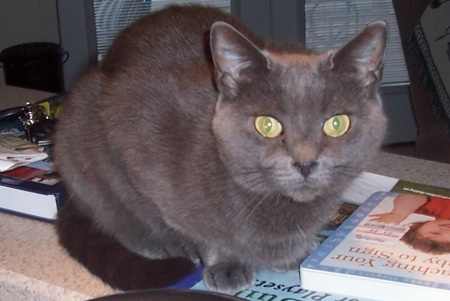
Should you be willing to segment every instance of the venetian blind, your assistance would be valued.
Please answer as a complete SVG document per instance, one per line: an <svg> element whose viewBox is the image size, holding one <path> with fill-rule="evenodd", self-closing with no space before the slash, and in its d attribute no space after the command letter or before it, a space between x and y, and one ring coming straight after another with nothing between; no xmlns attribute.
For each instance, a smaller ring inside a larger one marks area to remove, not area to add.
<svg viewBox="0 0 450 301"><path fill-rule="evenodd" d="M368 24L376 20L383 20L387 22L389 29L389 42L385 59L384 73L383 78L383 85L403 85L409 82L408 75L404 59L400 37L393 5L391 0L306 0L305 5L306 45L311 48L321 50L326 48L340 45L344 43Z"/></svg>
<svg viewBox="0 0 450 301"><path fill-rule="evenodd" d="M94 9L97 44L98 60L101 61L107 49L117 34L128 25L136 20L152 11L160 9L170 4L191 4L193 3L207 5L218 7L226 11L230 12L230 0L93 0Z"/></svg>

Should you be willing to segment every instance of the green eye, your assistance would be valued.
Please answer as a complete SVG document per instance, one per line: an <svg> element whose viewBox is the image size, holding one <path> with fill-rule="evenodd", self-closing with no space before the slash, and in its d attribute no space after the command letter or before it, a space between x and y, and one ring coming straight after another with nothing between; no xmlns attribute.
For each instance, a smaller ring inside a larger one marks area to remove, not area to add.
<svg viewBox="0 0 450 301"><path fill-rule="evenodd" d="M274 118L269 116L258 116L255 120L255 125L256 129L263 137L270 138L275 138L279 136L282 132L282 126L280 122Z"/></svg>
<svg viewBox="0 0 450 301"><path fill-rule="evenodd" d="M323 131L327 136L335 138L343 135L349 130L350 126L350 119L347 115L343 114L341 115L336 115L328 119L325 123L323 127Z"/></svg>

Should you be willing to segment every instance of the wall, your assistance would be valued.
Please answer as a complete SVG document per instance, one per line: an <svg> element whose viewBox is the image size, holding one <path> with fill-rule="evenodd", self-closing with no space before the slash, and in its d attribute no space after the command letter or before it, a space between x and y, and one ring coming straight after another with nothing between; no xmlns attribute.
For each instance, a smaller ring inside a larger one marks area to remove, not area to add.
<svg viewBox="0 0 450 301"><path fill-rule="evenodd" d="M231 0L231 13L237 17L257 34L266 39L273 39L278 41L289 40L298 40L305 44L304 4L304 1L300 0L248 0L243 1L237 0Z"/></svg>
<svg viewBox="0 0 450 301"><path fill-rule="evenodd" d="M57 17L56 0L0 0L0 50L19 44L31 42L48 42L59 43L58 19ZM0 84L4 84L4 76L3 71L0 71Z"/></svg>
<svg viewBox="0 0 450 301"><path fill-rule="evenodd" d="M94 19L94 14L91 0L56 0L57 3L61 46L69 52L70 56L69 60L64 65L64 74L66 90L70 90L71 86L75 83L77 79L85 73L89 67L95 64L97 59L96 51Z"/></svg>
<svg viewBox="0 0 450 301"><path fill-rule="evenodd" d="M409 86L405 85L403 86L381 87L381 94L383 102L384 110L388 119L388 129L385 140L385 144L401 143L415 141L417 134L417 126L409 95Z"/></svg>

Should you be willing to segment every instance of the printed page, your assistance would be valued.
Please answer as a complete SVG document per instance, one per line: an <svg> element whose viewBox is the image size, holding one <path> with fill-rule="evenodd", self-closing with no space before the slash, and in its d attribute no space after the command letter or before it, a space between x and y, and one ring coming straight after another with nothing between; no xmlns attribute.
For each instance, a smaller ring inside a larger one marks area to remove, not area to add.
<svg viewBox="0 0 450 301"><path fill-rule="evenodd" d="M28 164L34 162L43 160L47 158L47 153L41 151L43 148L29 142L20 138L11 135L5 134L0 136L0 172L2 172L13 169L20 166Z"/></svg>
<svg viewBox="0 0 450 301"><path fill-rule="evenodd" d="M299 271L292 271L284 273L280 273L269 271L263 271L258 273L255 285L246 290L237 293L235 296L248 300L298 300L311 301L315 300L326 301L373 301L375 300L357 298L350 296L345 296L310 290L308 290L301 288L300 281ZM204 290L208 290L205 286L203 280L190 289Z"/></svg>

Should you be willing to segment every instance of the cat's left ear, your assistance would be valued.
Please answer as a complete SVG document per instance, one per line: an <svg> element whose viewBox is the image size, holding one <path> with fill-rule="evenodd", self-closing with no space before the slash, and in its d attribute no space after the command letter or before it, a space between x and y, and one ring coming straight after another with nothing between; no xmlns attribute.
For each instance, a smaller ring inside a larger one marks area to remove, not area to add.
<svg viewBox="0 0 450 301"><path fill-rule="evenodd" d="M387 25L384 21L377 21L370 24L334 54L331 59L332 69L350 72L356 72L356 76L362 81L363 86L368 87L372 87L380 82L382 78L383 64L387 43L388 32Z"/></svg>
<svg viewBox="0 0 450 301"><path fill-rule="evenodd" d="M210 40L211 52L215 67L217 85L220 92L226 98L234 98L237 94L240 84L250 81L258 74L262 74L269 69L269 61L262 51L254 44L232 26L223 22L215 22L212 26L210 34Z"/></svg>

